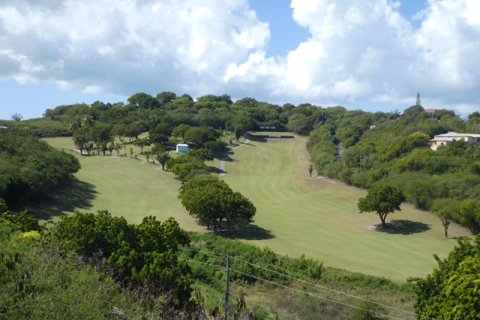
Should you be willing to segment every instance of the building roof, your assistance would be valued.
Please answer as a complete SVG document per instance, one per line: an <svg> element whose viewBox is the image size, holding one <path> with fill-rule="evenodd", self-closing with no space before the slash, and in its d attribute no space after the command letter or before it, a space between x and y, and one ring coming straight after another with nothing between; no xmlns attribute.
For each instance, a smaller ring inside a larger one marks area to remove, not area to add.
<svg viewBox="0 0 480 320"><path fill-rule="evenodd" d="M178 146L183 147L181 146L185 147L188 147L188 144L178 144L175 146L180 147Z"/></svg>
<svg viewBox="0 0 480 320"><path fill-rule="evenodd" d="M466 133L446 132L448 133L437 135L434 137L466 137L464 136L473 137L480 137L480 134Z"/></svg>
<svg viewBox="0 0 480 320"><path fill-rule="evenodd" d="M7 129L8 127L2 125L1 127L0 125L0 129Z"/></svg>
<svg viewBox="0 0 480 320"><path fill-rule="evenodd" d="M436 109L432 108L427 108L429 109L425 109L425 112L430 113L435 113Z"/></svg>

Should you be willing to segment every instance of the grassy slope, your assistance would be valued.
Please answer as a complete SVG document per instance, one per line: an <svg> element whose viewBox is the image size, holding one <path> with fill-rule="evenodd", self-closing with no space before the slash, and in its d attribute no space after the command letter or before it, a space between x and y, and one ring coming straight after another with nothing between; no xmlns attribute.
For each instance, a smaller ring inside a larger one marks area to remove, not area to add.
<svg viewBox="0 0 480 320"><path fill-rule="evenodd" d="M133 223L141 222L143 217L150 214L157 216L162 220L172 216L186 229L198 231L202 230L187 213L177 198L178 191L180 184L172 174L161 170L161 167L141 160L124 157L96 157L79 157L82 168L76 175L78 180L94 186L95 197L79 210L88 211L107 209L114 215L124 216L129 221ZM71 138L49 138L45 140L53 146L69 150L74 147ZM65 212L72 212L68 208Z"/></svg>
<svg viewBox="0 0 480 320"><path fill-rule="evenodd" d="M233 156L234 161L227 163L225 179L234 190L239 191L251 199L257 208L255 224L272 232L274 238L250 241L259 245L267 246L280 253L297 256L302 254L322 260L328 265L368 274L384 276L396 280L403 280L411 276L422 276L430 272L435 263L432 256L434 253L445 256L456 243L453 239L444 240L441 223L433 214L417 210L410 205L404 205L402 212L391 215L389 219L410 220L414 228L429 230L408 234L390 234L372 231L372 227L380 222L375 214L358 214L357 204L358 198L365 195L365 191L326 179L309 177L308 173L309 157L305 147L306 139L301 137L290 140L270 140L266 143L253 142L238 149ZM453 224L450 228L451 237L469 235L466 230Z"/></svg>
<svg viewBox="0 0 480 320"><path fill-rule="evenodd" d="M305 147L306 139L301 137L291 140L271 140L267 143L253 142L236 150L232 162L227 162L225 179L235 191L239 191L251 199L257 208L255 223L260 227L271 232L274 237L247 241L263 246L267 246L280 253L296 256L303 254L324 261L326 265L369 274L383 276L400 281L412 276L422 276L430 272L434 265L433 254L446 255L456 243L453 239L444 240L442 227L435 215L417 210L408 205L403 206L403 211L389 217L393 219L414 221L414 227L430 229L410 234L389 234L373 231L371 227L380 222L374 214L359 215L356 206L358 198L365 195L365 191L325 179L308 177L308 154ZM183 209L177 198L179 184L170 173L162 172L159 167L135 159L110 157L81 157L82 170L77 174L78 179L95 186L96 196L87 207L92 210L109 209L113 214L125 216L130 222L138 222L147 214L154 214L163 219L173 215L184 228L197 231L201 230ZM72 144L70 138L52 138L47 141L57 147L71 148ZM469 234L462 228L452 224L449 235L456 237Z"/></svg>

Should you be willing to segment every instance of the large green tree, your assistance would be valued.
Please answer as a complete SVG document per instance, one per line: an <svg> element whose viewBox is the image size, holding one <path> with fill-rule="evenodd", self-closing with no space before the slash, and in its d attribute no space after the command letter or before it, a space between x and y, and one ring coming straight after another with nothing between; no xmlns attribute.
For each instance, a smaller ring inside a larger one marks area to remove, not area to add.
<svg viewBox="0 0 480 320"><path fill-rule="evenodd" d="M388 214L392 213L397 210L401 210L400 207L401 203L405 201L405 198L402 192L398 189L394 187L386 185L379 185L369 190L367 196L364 198L359 199L358 206L360 213L367 212L376 212L380 218L383 227L386 227L386 218Z"/></svg>
<svg viewBox="0 0 480 320"><path fill-rule="evenodd" d="M179 196L183 204L190 214L196 217L200 224L204 225L216 231L223 227L222 223L225 222L228 229L250 222L256 211L254 205L245 197L239 193L234 191L224 182L213 176L198 176L189 180L182 188Z"/></svg>

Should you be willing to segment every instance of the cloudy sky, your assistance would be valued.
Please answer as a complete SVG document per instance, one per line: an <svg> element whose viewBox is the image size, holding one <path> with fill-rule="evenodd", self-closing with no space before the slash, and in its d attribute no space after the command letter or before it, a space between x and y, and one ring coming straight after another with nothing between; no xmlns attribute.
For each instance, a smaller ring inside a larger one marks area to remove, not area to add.
<svg viewBox="0 0 480 320"><path fill-rule="evenodd" d="M449 108L464 114L480 109L480 0L420 0L398 1L376 0L110 0L0 0L0 118L9 118L15 112L23 114L24 118L41 116L45 109L76 102L123 101L137 91L155 94L162 91L173 91L179 94L188 93L194 97L209 94L229 94L235 99L248 97L279 104L308 102L323 106L343 105L350 109L380 110L384 111L401 110L414 103L417 90L421 93L424 106Z"/></svg>

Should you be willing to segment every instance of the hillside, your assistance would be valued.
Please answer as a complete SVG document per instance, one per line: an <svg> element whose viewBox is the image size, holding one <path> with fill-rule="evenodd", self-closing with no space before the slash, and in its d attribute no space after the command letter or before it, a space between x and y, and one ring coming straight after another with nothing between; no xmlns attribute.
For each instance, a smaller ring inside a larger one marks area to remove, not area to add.
<svg viewBox="0 0 480 320"><path fill-rule="evenodd" d="M451 239L445 240L439 219L430 213L415 209L406 203L402 211L390 217L404 223L405 229L388 233L373 231L379 221L375 215L360 215L356 206L358 198L365 195L364 191L327 178L317 176L310 178L308 172L309 157L305 137L297 136L293 139L271 139L264 142L251 141L235 151L226 165L225 179L232 188L244 194L253 201L258 211L253 226L242 233L235 234L236 238L261 246L267 246L277 252L294 256L304 255L323 261L326 265L379 276L401 281L413 276L423 276L429 273L434 265L433 254L445 256L455 244L454 238L470 234L465 229L455 225L450 228ZM171 173L162 171L159 166L128 158L100 157L78 157L83 167L76 175L79 180L91 186L96 193L88 203L75 209L94 210L109 208L113 215L123 216L132 222L139 222L145 214L153 214L163 220L173 215L186 230L203 231L185 211L176 196L180 184ZM48 143L67 149L72 146L70 138L47 138ZM219 167L219 160L210 164ZM68 212L72 212L75 208L71 207ZM42 210L48 212L48 207Z"/></svg>

